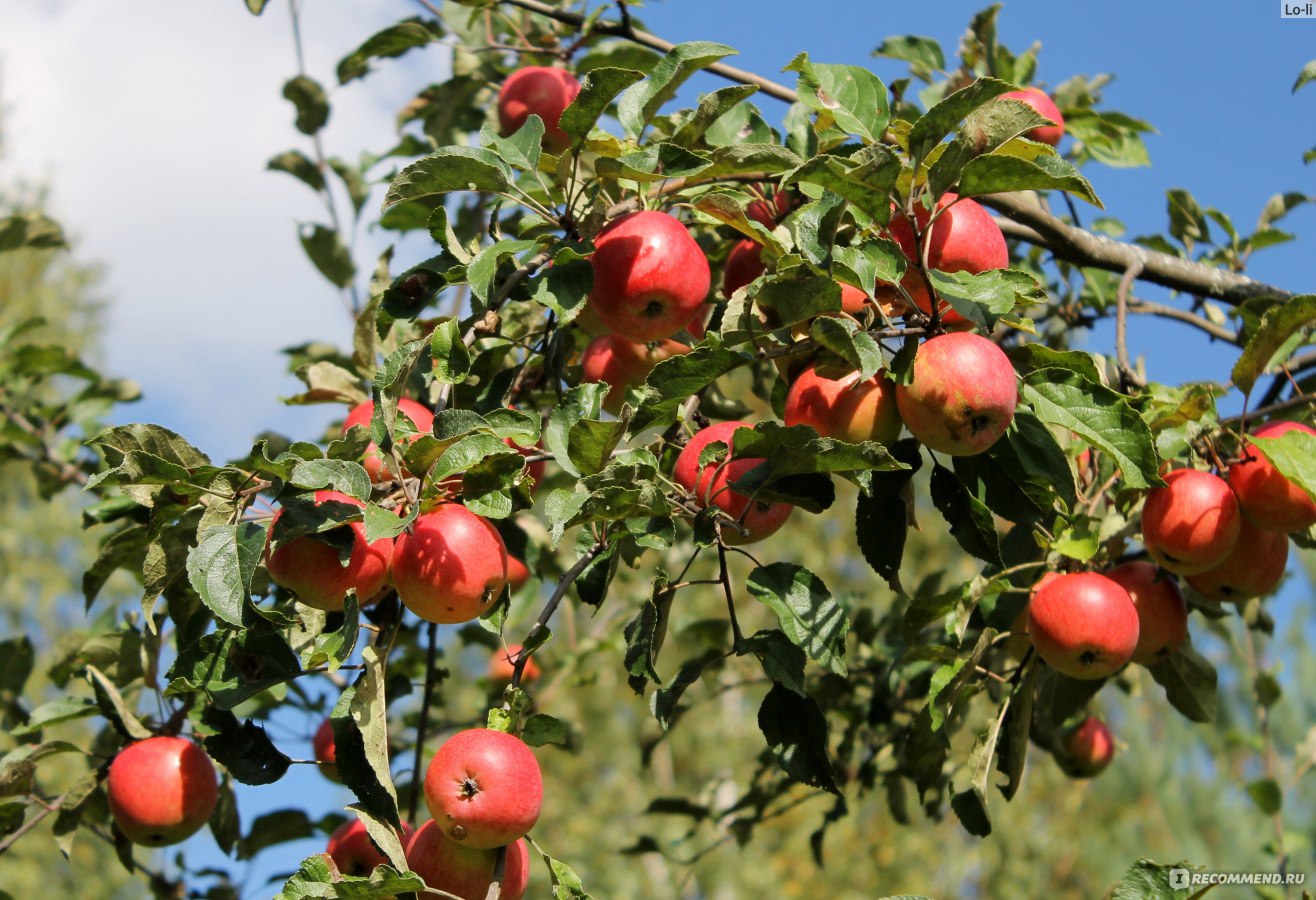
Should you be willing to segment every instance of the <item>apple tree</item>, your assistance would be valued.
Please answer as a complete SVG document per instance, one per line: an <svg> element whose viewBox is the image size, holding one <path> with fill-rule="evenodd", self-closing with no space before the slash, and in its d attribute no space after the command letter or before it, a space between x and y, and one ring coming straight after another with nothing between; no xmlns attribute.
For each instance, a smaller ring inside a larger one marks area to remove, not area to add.
<svg viewBox="0 0 1316 900"><path fill-rule="evenodd" d="M1276 624L1264 601L1282 581L1292 546L1311 547L1316 508L1312 327L1316 300L1248 277L1251 254L1291 238L1277 226L1304 194L1266 199L1253 231L1173 190L1165 233L1126 241L1116 218L1096 218L1103 168L1145 164L1147 123L1105 107L1101 78L1073 76L1048 93L1035 88L1036 52L1013 53L996 38L997 6L974 16L953 60L930 38L892 36L876 52L907 63L909 75L885 85L873 72L801 53L785 65L791 86L728 65L733 47L702 41L674 45L646 31L624 0L593 8L528 0L461 0L366 35L332 73L346 86L411 50L440 42L451 48L452 76L399 100L398 134L373 136L358 163L324 155L319 136L331 117L326 86L304 71L282 86L304 141L269 162L323 199L327 222L301 229L304 253L350 307L354 325L344 346L299 345L288 352L303 389L289 403L338 405L341 425L325 435L262 434L245 457L219 462L159 424L93 425L133 393L20 320L0 332L0 449L33 472L44 498L81 490L99 552L81 579L87 609L112 607L112 630L69 650L57 663L62 693L32 684L32 641L11 635L0 657L7 753L0 761L0 857L49 816L58 840L103 840L161 896L236 896L226 873L177 858L171 871L152 869L136 846L171 846L208 827L221 851L240 860L312 833L327 836L326 853L288 864L278 897L586 897L595 878L618 896L645 874L608 875L597 853L601 818L573 828L565 813L620 745L639 758L654 785L624 798L675 824L663 839L637 826L628 853L671 873L683 828L744 845L806 808L812 825L781 853L824 865L830 835L871 804L910 828L946 817L980 840L1032 778L1093 778L1118 758L1120 739L1097 712L1103 690L1203 726L1237 712L1193 637L1228 635L1258 729L1245 783L1280 878L1302 870L1284 818L1313 748L1276 747L1270 716L1283 697L1262 651ZM1127 350L1127 332L1152 316L1237 348L1234 368L1182 384L1156 384ZM289 809L242 826L239 791L273 790L295 764L315 766L356 796L347 817ZM0 252L58 243L50 221L22 212L0 221ZM1125 892L1172 896L1167 865L1126 858ZM317 720L313 759L297 759L274 727L292 709ZM1075 335L1111 319L1115 344L1102 353L1073 349ZM354 236L369 229L397 236L377 260L358 259ZM455 676L450 663L474 652L492 664L478 684ZM51 766L72 754L86 766L56 791ZM118 603L108 583L133 576L141 599ZM726 733L698 719L707 703L722 704ZM709 749L732 774L714 775L693 748ZM1216 403L1238 390L1243 413L1224 417ZM1169 290L1167 303L1137 297L1142 285ZM697 77L726 83L693 97Z"/></svg>

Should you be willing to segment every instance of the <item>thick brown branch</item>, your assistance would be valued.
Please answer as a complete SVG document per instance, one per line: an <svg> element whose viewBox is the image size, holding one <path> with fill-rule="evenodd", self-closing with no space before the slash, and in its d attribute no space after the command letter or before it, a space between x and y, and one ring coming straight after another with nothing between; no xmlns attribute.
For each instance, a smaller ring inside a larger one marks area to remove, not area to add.
<svg viewBox="0 0 1316 900"><path fill-rule="evenodd" d="M751 72L721 63L715 63L706 67L706 71L733 82L758 86L763 93L791 104L798 99L797 93L792 89ZM655 35L634 29L625 24L597 22L590 27L594 33L625 38L633 42L664 53L670 52L676 45ZM506 4L536 13L579 29L585 27L585 18L578 14L561 10L538 0L500 0Z"/></svg>
<svg viewBox="0 0 1316 900"><path fill-rule="evenodd" d="M1269 296L1284 300L1292 299L1291 292L1244 276L1089 232L1060 220L1042 208L1031 194L996 194L980 198L982 202L1008 218L999 222L1006 236L1049 249L1056 258L1073 264L1123 273L1138 263L1143 267L1138 279L1197 296L1210 297L1234 305L1256 297Z"/></svg>

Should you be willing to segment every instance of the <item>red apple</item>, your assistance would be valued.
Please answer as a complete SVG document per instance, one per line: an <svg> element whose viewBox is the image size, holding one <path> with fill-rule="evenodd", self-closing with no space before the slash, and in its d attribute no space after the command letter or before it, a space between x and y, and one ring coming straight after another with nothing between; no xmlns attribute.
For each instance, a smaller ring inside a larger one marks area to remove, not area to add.
<svg viewBox="0 0 1316 900"><path fill-rule="evenodd" d="M355 590L360 604L365 606L375 602L388 581L394 549L393 541L384 538L367 544L364 522L347 523L353 534L353 546L347 564L342 565L336 548L310 535L301 535L279 545L267 555L267 569L272 580L293 593L301 603L326 611L341 611L348 591ZM327 501L362 507L362 502L336 491L315 491L314 501L317 506ZM282 509L275 515L270 532L271 542L275 531L273 527L282 515Z"/></svg>
<svg viewBox="0 0 1316 900"><path fill-rule="evenodd" d="M770 198L766 199L753 201L746 206L746 214L749 219L758 222L771 231L775 228L779 220L787 214L794 204L790 195L787 191L778 189Z"/></svg>
<svg viewBox="0 0 1316 900"><path fill-rule="evenodd" d="M1115 748L1112 734L1104 722L1092 716L1088 716L1064 738L1062 767L1070 774L1079 777L1091 777L1097 775L1108 766L1113 757Z"/></svg>
<svg viewBox="0 0 1316 900"><path fill-rule="evenodd" d="M1133 662L1149 667L1175 653L1186 641L1188 634L1188 610L1182 594L1174 578L1148 562L1134 561L1114 567L1105 576L1125 588L1136 607L1139 623L1139 639L1133 655Z"/></svg>
<svg viewBox="0 0 1316 900"><path fill-rule="evenodd" d="M376 444L372 441L366 449L362 463L372 482L378 483L390 480L396 476L392 471L392 460L386 460ZM433 412L422 405L410 399L403 398L398 401L398 412L406 417L412 424L418 434L431 434L433 429ZM345 435L352 426L360 425L369 430L374 410L374 403L368 400L352 409L344 421L342 429ZM410 436L399 439L399 450L417 438ZM404 476L411 474L404 472Z"/></svg>
<svg viewBox="0 0 1316 900"><path fill-rule="evenodd" d="M111 812L118 829L134 844L157 847L179 843L200 830L210 818L218 799L218 784L214 766L202 748L191 740L174 736L156 736L133 743L119 752L111 762L106 790Z"/></svg>
<svg viewBox="0 0 1316 900"><path fill-rule="evenodd" d="M508 554L508 584L511 592L515 593L527 584L531 576L531 572L523 561Z"/></svg>
<svg viewBox="0 0 1316 900"><path fill-rule="evenodd" d="M1145 501L1142 516L1143 542L1153 560L1175 574L1186 575L1203 572L1223 559L1233 548L1239 536L1241 516L1234 494L1223 480L1211 473L1192 469L1177 469L1164 475L1166 486L1150 490Z"/></svg>
<svg viewBox="0 0 1316 900"><path fill-rule="evenodd" d="M896 400L900 415L911 434L933 450L953 456L975 455L986 451L1002 437L1012 422L1018 394L1015 372L1009 360L996 344L981 336L969 333L952 333L935 337L920 345L915 358L912 384L896 386Z"/></svg>
<svg viewBox="0 0 1316 900"><path fill-rule="evenodd" d="M1029 604L1028 630L1036 651L1047 664L1061 673L1077 679L1095 679L1109 676L1129 662L1138 644L1139 632L1139 615L1127 591L1118 583L1102 575L1088 572L1059 575L1039 588Z"/></svg>
<svg viewBox="0 0 1316 900"><path fill-rule="evenodd" d="M320 763L319 770L325 777L334 782L340 781L336 763L336 747L332 723L326 718L318 728L313 738L313 748L314 758Z"/></svg>
<svg viewBox="0 0 1316 900"><path fill-rule="evenodd" d="M728 526L721 531L726 544L742 544L757 541L777 531L789 517L794 507L785 503L767 503L756 499L751 505L750 497L732 490L728 486L762 463L763 459L742 459L709 464L700 470L699 459L704 447L713 442L726 443L729 455L733 433L738 429L753 427L746 422L724 422L704 428L690 439L679 454L674 471L674 477L678 484L695 496L695 502L702 507L714 504L746 529L745 535Z"/></svg>
<svg viewBox="0 0 1316 900"><path fill-rule="evenodd" d="M1287 533L1259 528L1244 517L1234 548L1215 565L1207 570L1190 575L1186 579L1189 585L1201 595L1213 600L1240 602L1249 598L1265 596L1277 590L1285 571L1289 547Z"/></svg>
<svg viewBox="0 0 1316 900"><path fill-rule="evenodd" d="M1272 463L1249 444L1244 444L1244 458L1231 466L1228 473L1228 482L1235 494L1243 515L1259 527L1280 532L1293 532L1303 530L1316 524L1316 502L1299 487L1284 477ZM1316 435L1316 430L1296 422L1279 422L1266 425L1254 433L1256 437L1273 438L1292 431Z"/></svg>
<svg viewBox="0 0 1316 900"><path fill-rule="evenodd" d="M607 225L595 238L595 251L591 258L595 279L589 302L603 323L618 335L633 341L645 342L668 337L685 328L707 298L711 276L706 256L681 222L661 211L640 211L621 216Z"/></svg>
<svg viewBox="0 0 1316 900"><path fill-rule="evenodd" d="M854 443L870 441L891 445L899 435L902 425L895 401L895 387L882 370L860 384L858 371L852 371L836 379L829 376L840 373L825 371L820 373L816 364L804 370L791 386L785 401L784 421L787 426L811 425L820 435Z"/></svg>
<svg viewBox="0 0 1316 900"><path fill-rule="evenodd" d="M642 385L650 372L661 361L676 355L688 353L690 348L674 340L666 339L644 343L632 342L615 334L594 338L582 353L582 381L588 383L604 383L612 387L603 403L604 409L614 414L619 414L629 391Z"/></svg>
<svg viewBox="0 0 1316 900"><path fill-rule="evenodd" d="M570 146L570 138L559 126L560 116L580 92L581 84L572 74L562 69L552 67L528 66L513 72L501 85L498 100L498 115L502 134L509 135L519 130L531 114L539 115L545 126L543 144L553 152L560 152Z"/></svg>
<svg viewBox="0 0 1316 900"><path fill-rule="evenodd" d="M1025 136L1032 140L1048 144L1054 147L1059 144L1065 132L1064 119L1052 98L1044 91L1036 87L1028 87L1023 90L1004 93L1000 98L1019 100L1031 106L1037 113L1057 124L1050 126L1040 126L1027 132Z"/></svg>
<svg viewBox="0 0 1316 900"><path fill-rule="evenodd" d="M931 224L931 238L925 234L932 215L919 203L914 203L914 214L927 248L927 268L948 272L980 273L987 270L1007 268L1009 264L1008 246L998 225L986 209L971 199L962 199L948 192L938 202L939 215ZM930 313L932 309L926 282L917 269L920 249L913 230L903 213L896 211L892 215L888 228L890 235L900 246L909 261L909 267L901 283L923 313ZM966 322L965 318L943 303L940 321L948 325Z"/></svg>
<svg viewBox="0 0 1316 900"><path fill-rule="evenodd" d="M338 869L344 875L363 877L368 876L377 866L391 864L385 854L376 847L361 819L353 819L340 825L330 836L325 852L332 858ZM401 841L405 847L415 834L410 825L403 822Z"/></svg>
<svg viewBox="0 0 1316 900"><path fill-rule="evenodd" d="M522 648L522 644L508 644L504 650L497 651L491 658L488 673L489 677L493 682L503 684L510 683L514 673L514 662ZM527 661L522 673L522 685L540 678L541 673L540 668L532 656Z"/></svg>
<svg viewBox="0 0 1316 900"><path fill-rule="evenodd" d="M487 520L454 503L443 503L432 511L418 516L410 531L397 536L393 563L393 581L402 602L419 617L430 622L449 624L471 621L489 609L502 593L508 579L508 555L502 538Z"/></svg>
<svg viewBox="0 0 1316 900"><path fill-rule="evenodd" d="M417 829L406 848L407 863L411 871L421 876L429 888L469 900L484 900L492 882L498 855L497 849L477 849L449 839L432 820ZM521 900L527 889L530 870L529 850L523 839L507 847L503 876L500 886L500 900ZM421 896L439 896L425 891Z"/></svg>
<svg viewBox="0 0 1316 900"><path fill-rule="evenodd" d="M766 272L767 268L761 259L762 246L752 240L746 239L737 242L727 256L723 271L723 283L722 294L729 299L735 291L749 284Z"/></svg>
<svg viewBox="0 0 1316 900"><path fill-rule="evenodd" d="M487 849L507 845L521 838L532 828L539 817L542 799L542 780L538 763L531 749L518 738L501 731L477 728L458 732L441 745L429 764L424 781L425 800L432 816L446 836L468 847Z"/></svg>

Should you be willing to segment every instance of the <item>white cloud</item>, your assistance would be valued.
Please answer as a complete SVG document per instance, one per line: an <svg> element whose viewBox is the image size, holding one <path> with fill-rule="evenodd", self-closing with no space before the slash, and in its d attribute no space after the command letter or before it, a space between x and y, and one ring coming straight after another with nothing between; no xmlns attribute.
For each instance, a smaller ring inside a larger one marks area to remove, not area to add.
<svg viewBox="0 0 1316 900"><path fill-rule="evenodd" d="M142 382L148 402L121 411L128 420L147 418L177 429L217 457L242 453L254 433L267 427L308 437L333 414L325 408L289 409L274 398L298 389L278 349L312 339L347 343L350 323L340 298L303 257L296 235L297 221L327 221L323 207L310 190L286 174L265 171L268 158L294 146L310 154L309 140L292 129L293 107L281 97L281 85L297 72L287 5L274 0L261 18L251 16L239 0L163 4L149 0L8 5L0 40L7 177L16 174L49 179L54 213L79 240L79 255L107 265L109 303L104 341L110 371ZM305 4L302 19L308 73L331 89L332 115L324 135L328 152L352 159L363 149L383 150L392 138L394 110L422 85L446 77L446 53L439 47L380 64L379 74L334 90L335 62L373 32L415 12L411 2L388 2ZM357 265L369 270L377 237L363 235Z"/></svg>

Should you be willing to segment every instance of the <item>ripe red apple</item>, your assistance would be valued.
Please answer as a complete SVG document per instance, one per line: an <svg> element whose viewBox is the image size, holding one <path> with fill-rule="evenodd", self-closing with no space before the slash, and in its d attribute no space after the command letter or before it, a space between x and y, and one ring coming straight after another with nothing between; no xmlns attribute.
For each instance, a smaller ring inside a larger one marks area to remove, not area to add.
<svg viewBox="0 0 1316 900"><path fill-rule="evenodd" d="M829 371L820 372L815 364L804 370L791 386L785 401L784 420L786 425L811 425L820 435L850 442L874 441L884 444L892 444L900 433L902 424L895 400L895 386L886 376L884 369L860 384L858 370L843 374Z"/></svg>
<svg viewBox="0 0 1316 900"><path fill-rule="evenodd" d="M614 414L619 414L629 391L640 386L658 363L673 356L688 353L690 348L674 340L666 339L645 343L633 342L614 334L594 338L582 353L582 382L608 384L611 388L603 404L604 409Z"/></svg>
<svg viewBox="0 0 1316 900"><path fill-rule="evenodd" d="M320 763L319 770L324 777L338 783L340 779L336 764L336 747L332 723L326 718L318 728L313 738L313 748L314 758Z"/></svg>
<svg viewBox="0 0 1316 900"><path fill-rule="evenodd" d="M372 482L378 483L390 480L394 477L391 458L386 460L375 442L371 442L366 449L362 463ZM403 398L398 401L398 412L410 421L418 434L431 434L433 429L433 412L413 400ZM360 425L369 430L374 410L374 402L368 401L353 408L344 421L342 429L345 435L352 426ZM399 450L415 439L415 435L399 439ZM404 472L404 476L411 474Z"/></svg>
<svg viewBox="0 0 1316 900"><path fill-rule="evenodd" d="M477 849L448 839L434 821L428 821L417 830L406 847L407 862L411 871L421 876L429 888L469 900L484 900L494 877L498 851L494 849ZM507 847L503 876L500 886L500 900L521 900L527 889L530 870L529 850L523 839ZM420 896L439 896L425 891Z"/></svg>
<svg viewBox="0 0 1316 900"><path fill-rule="evenodd" d="M489 609L502 593L508 578L508 555L503 540L491 523L457 503L443 503L432 511L418 516L410 531L397 536L393 563L393 582L402 601L411 611L426 621L447 624L471 621Z"/></svg>
<svg viewBox="0 0 1316 900"><path fill-rule="evenodd" d="M998 346L982 336L969 333L950 333L931 338L919 347L914 362L912 384L896 386L896 399L899 413L909 431L931 449L954 456L976 455L989 449L1005 432L1012 422L1018 394L1015 372L1008 359Z"/></svg>
<svg viewBox="0 0 1316 900"><path fill-rule="evenodd" d="M722 294L729 299L735 291L749 284L765 272L767 268L761 259L762 246L753 240L745 239L737 242L727 256L723 271L723 283Z"/></svg>
<svg viewBox="0 0 1316 900"><path fill-rule="evenodd" d="M1104 722L1094 716L1088 716L1066 736L1064 741L1062 766L1067 773L1079 777L1093 777L1106 768L1112 760L1115 750L1113 736Z"/></svg>
<svg viewBox="0 0 1316 900"><path fill-rule="evenodd" d="M1289 548L1287 533L1259 528L1244 517L1234 548L1215 565L1204 571L1187 576L1187 583L1201 595L1213 600L1239 602L1254 597L1263 597L1277 590L1285 571Z"/></svg>
<svg viewBox="0 0 1316 900"><path fill-rule="evenodd" d="M1000 98L1019 100L1031 106L1037 113L1057 124L1050 126L1040 126L1027 132L1025 136L1035 141L1048 144L1054 147L1059 144L1065 132L1064 119L1052 98L1044 91L1036 87L1028 87L1023 90L1004 93Z"/></svg>
<svg viewBox="0 0 1316 900"><path fill-rule="evenodd" d="M734 520L739 521L748 533L742 534L735 528L727 527L722 530L723 540L728 544L743 544L757 541L777 531L789 517L795 507L785 503L766 503L757 499L751 504L749 496L736 492L728 487L764 461L760 459L742 459L709 464L700 470L699 458L705 446L714 442L726 443L729 455L733 433L738 429L753 427L746 422L724 422L704 428L690 439L679 454L674 470L674 477L678 484L695 496L695 502L702 507L714 504Z"/></svg>
<svg viewBox="0 0 1316 900"><path fill-rule="evenodd" d="M301 603L326 611L341 611L348 591L355 589L360 605L366 606L376 601L388 582L395 543L387 538L367 544L364 522L347 523L353 534L353 546L346 566L340 562L337 549L310 535L301 535L281 544L270 554L267 547L267 569L272 580L293 593ZM364 505L353 497L335 491L321 490L314 493L314 503L337 502L359 507ZM281 509L274 517L275 524L283 513ZM275 530L272 522L270 534L271 541Z"/></svg>
<svg viewBox="0 0 1316 900"><path fill-rule="evenodd" d="M539 816L542 799L542 781L539 765L531 749L518 738L501 731L477 728L458 732L441 745L429 764L424 781L425 800L433 818L446 836L468 847L487 849L507 845L521 838L533 827Z"/></svg>
<svg viewBox="0 0 1316 900"><path fill-rule="evenodd" d="M1299 487L1282 475L1270 461L1249 444L1244 444L1244 458L1231 466L1228 473L1228 482L1235 494L1243 515L1261 528L1283 532L1296 532L1316 524L1316 502ZM1254 433L1256 437L1273 438L1294 430L1316 436L1316 430L1296 422L1279 422L1266 425Z"/></svg>
<svg viewBox="0 0 1316 900"><path fill-rule="evenodd" d="M368 876L377 866L390 864L385 854L377 848L360 819L353 819L340 825L330 836L325 852L332 858L338 869L344 875L363 877ZM414 831L408 823L403 822L401 840L404 848L413 837Z"/></svg>
<svg viewBox="0 0 1316 900"><path fill-rule="evenodd" d="M1149 667L1175 653L1186 641L1188 634L1188 608L1175 579L1148 562L1132 561L1117 566L1105 573L1107 577L1126 589L1136 608L1139 622L1139 639L1133 655L1133 662Z"/></svg>
<svg viewBox="0 0 1316 900"><path fill-rule="evenodd" d="M504 684L510 683L514 673L514 662L522 648L522 644L508 644L504 650L496 651L490 661L488 675L492 682ZM525 684L539 678L541 674L540 668L532 656L527 661L522 673L521 683Z"/></svg>
<svg viewBox="0 0 1316 900"><path fill-rule="evenodd" d="M111 762L106 790L111 812L117 826L132 843L155 847L179 843L194 834L206 824L217 802L218 786L214 766L202 748L191 740L174 736L157 736L135 742L119 752Z"/></svg>
<svg viewBox="0 0 1316 900"><path fill-rule="evenodd" d="M543 144L550 150L558 153L570 146L570 138L559 126L560 116L580 92L581 84L572 74L562 69L552 67L528 66L513 72L501 85L498 100L498 114L502 135L510 135L519 130L532 113L543 119L545 129Z"/></svg>
<svg viewBox="0 0 1316 900"><path fill-rule="evenodd" d="M1223 559L1233 548L1239 536L1241 517L1234 494L1223 480L1211 473L1192 469L1177 469L1164 474L1165 486L1152 489L1146 497L1142 515L1143 542L1153 560L1175 574L1186 575L1203 572Z"/></svg>
<svg viewBox="0 0 1316 900"><path fill-rule="evenodd" d="M511 592L515 593L527 584L531 576L531 572L523 561L508 554L508 585Z"/></svg>
<svg viewBox="0 0 1316 900"><path fill-rule="evenodd" d="M998 225L984 207L970 199L962 199L948 192L937 203L939 214L931 226L931 238L925 235L932 215L918 203L914 203L914 215L927 246L927 267L945 272L967 272L976 274L988 270L1006 268L1009 264L1008 246ZM909 261L909 267L901 283L922 311L930 314L932 307L926 282L917 270L920 249L913 230L904 214L897 211L892 214L888 229L890 235L900 246ZM940 320L947 325L966 322L965 318L943 303Z"/></svg>
<svg viewBox="0 0 1316 900"><path fill-rule="evenodd" d="M1059 672L1077 679L1095 679L1109 676L1129 662L1138 643L1139 633L1139 615L1127 591L1120 584L1102 575L1086 572L1060 575L1039 588L1030 602L1028 630L1035 649L1044 661Z"/></svg>
<svg viewBox="0 0 1316 900"><path fill-rule="evenodd" d="M595 279L589 302L604 324L619 335L633 341L645 342L668 337L683 329L707 298L711 276L707 258L680 220L660 211L640 211L621 216L607 225L595 238L595 251L591 258Z"/></svg>

